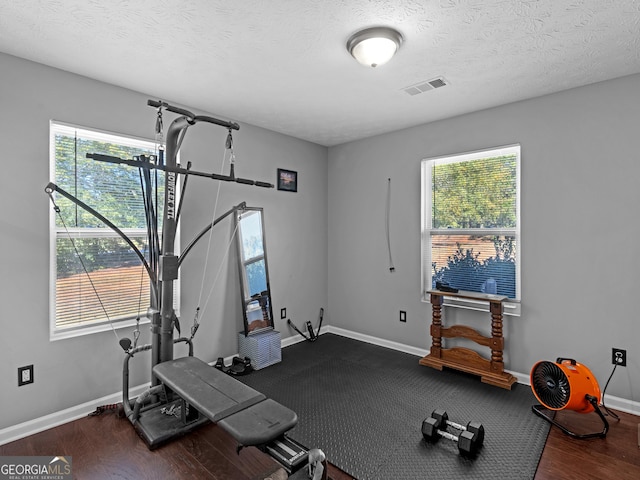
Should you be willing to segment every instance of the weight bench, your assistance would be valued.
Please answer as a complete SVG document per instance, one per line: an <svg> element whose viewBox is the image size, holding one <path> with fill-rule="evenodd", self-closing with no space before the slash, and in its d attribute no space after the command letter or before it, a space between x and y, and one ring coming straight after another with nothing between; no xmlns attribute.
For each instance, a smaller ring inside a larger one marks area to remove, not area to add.
<svg viewBox="0 0 640 480"><path fill-rule="evenodd" d="M315 454L311 456L307 448L286 436L286 432L294 427L298 420L296 413L223 372L190 355L186 357L158 363L151 370L159 383L140 394L133 405L128 396L128 361L137 351L149 350L148 345L128 352L123 369L123 405L125 414L139 435L151 450L197 429L211 422L215 423L232 436L238 443L238 454L242 447L254 446L273 457L290 474L302 468L309 459L309 470L317 469L319 449L313 449Z"/></svg>
<svg viewBox="0 0 640 480"><path fill-rule="evenodd" d="M238 451L243 447L256 446L276 459L290 474L302 467L309 457L307 448L284 435L297 424L297 414L288 408L195 357L189 356L157 364L152 369L157 378L168 388L180 397L182 404L181 413L183 425L198 421L198 412L228 432L239 444Z"/></svg>
<svg viewBox="0 0 640 480"><path fill-rule="evenodd" d="M241 446L261 446L277 439L297 424L297 417L296 413L259 392L195 357L190 356L157 364L153 369L153 373L170 389L182 398L184 402L221 427L237 440ZM183 419L188 418L185 405L183 409Z"/></svg>

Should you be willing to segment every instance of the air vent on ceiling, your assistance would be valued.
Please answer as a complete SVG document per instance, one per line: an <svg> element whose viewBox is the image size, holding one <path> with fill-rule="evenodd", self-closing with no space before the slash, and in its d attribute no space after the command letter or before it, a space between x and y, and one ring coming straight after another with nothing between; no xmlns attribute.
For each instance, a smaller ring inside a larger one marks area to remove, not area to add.
<svg viewBox="0 0 640 480"><path fill-rule="evenodd" d="M413 96L421 93L448 85L447 81L442 77L439 77L403 88L406 93Z"/></svg>

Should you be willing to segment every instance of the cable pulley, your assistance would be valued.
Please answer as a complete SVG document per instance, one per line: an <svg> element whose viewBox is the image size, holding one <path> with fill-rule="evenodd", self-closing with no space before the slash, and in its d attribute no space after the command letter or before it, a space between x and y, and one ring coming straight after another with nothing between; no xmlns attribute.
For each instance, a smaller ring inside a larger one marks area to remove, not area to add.
<svg viewBox="0 0 640 480"><path fill-rule="evenodd" d="M230 173L229 175L231 179L236 180L239 184L241 179L236 179L234 170L235 166L235 156L233 148L233 142L232 131L229 127L228 133L225 144L225 149L230 151L230 155L229 159L230 165ZM226 155L226 150L225 153Z"/></svg>
<svg viewBox="0 0 640 480"><path fill-rule="evenodd" d="M195 313L192 327L191 328L191 335L190 339L191 341L194 337L199 327L199 321L200 307L198 306Z"/></svg>
<svg viewBox="0 0 640 480"><path fill-rule="evenodd" d="M140 334L140 316L137 316L136 321L136 327L133 333L134 339L133 348L137 348L138 341Z"/></svg>
<svg viewBox="0 0 640 480"><path fill-rule="evenodd" d="M227 150L232 150L233 148L233 143L232 130L233 129L229 128L225 146Z"/></svg>
<svg viewBox="0 0 640 480"><path fill-rule="evenodd" d="M157 115L155 129L155 137L158 144L164 144L163 122L162 111L162 106L158 106Z"/></svg>

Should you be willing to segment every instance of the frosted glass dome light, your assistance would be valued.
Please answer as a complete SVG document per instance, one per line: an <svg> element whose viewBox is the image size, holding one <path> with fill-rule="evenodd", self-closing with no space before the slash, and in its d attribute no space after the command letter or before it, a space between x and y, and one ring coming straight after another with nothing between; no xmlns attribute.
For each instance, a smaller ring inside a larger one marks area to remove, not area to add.
<svg viewBox="0 0 640 480"><path fill-rule="evenodd" d="M347 49L352 56L360 63L366 66L375 67L387 63L395 54L402 43L403 39L402 35L395 30L385 27L375 27L360 31L351 36L347 42Z"/></svg>

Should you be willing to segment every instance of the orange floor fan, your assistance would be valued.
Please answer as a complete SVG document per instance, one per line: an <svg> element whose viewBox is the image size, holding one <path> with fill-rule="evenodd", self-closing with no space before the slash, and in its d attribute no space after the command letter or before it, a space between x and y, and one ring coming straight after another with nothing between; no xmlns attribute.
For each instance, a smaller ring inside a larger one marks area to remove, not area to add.
<svg viewBox="0 0 640 480"><path fill-rule="evenodd" d="M599 406L601 398L600 388L595 377L588 368L572 359L558 358L556 362L540 361L533 366L530 377L532 391L537 399L541 404L532 406L533 412L559 428L566 434L576 438L584 439L597 437L605 438L609 425ZM596 412L603 424L603 431L584 434L577 434L555 420L555 412L566 409L582 413ZM546 411L554 412L551 416L547 415Z"/></svg>

